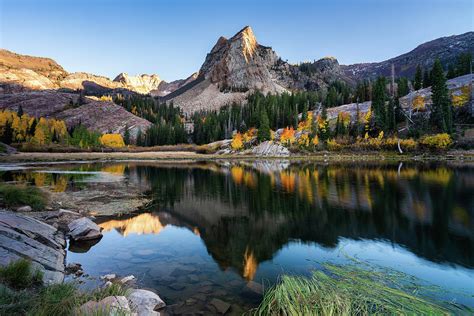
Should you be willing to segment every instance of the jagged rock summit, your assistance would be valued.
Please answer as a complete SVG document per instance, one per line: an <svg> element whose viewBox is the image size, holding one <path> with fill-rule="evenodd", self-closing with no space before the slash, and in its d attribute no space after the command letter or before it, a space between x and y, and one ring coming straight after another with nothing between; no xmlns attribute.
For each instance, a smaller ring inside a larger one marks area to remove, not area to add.
<svg viewBox="0 0 474 316"><path fill-rule="evenodd" d="M259 45L251 27L247 26L229 39L220 37L211 51L207 56L205 61L201 68L199 73L212 83L218 85L221 90L239 91L256 90L266 93L279 93L287 90L272 79L271 67L278 61L278 56L271 48Z"/></svg>
<svg viewBox="0 0 474 316"><path fill-rule="evenodd" d="M146 74L135 76L131 76L126 73L120 73L113 81L121 84L125 88L143 94L147 94L154 90L158 89L161 83L163 82L158 75L154 74L150 75Z"/></svg>
<svg viewBox="0 0 474 316"><path fill-rule="evenodd" d="M246 26L229 39L221 36L207 55L196 79L167 96L165 100L173 100L174 104L179 105L187 113L202 110L216 109L224 105L234 102L244 102L249 93L259 91L265 94L271 93L275 94L288 91L283 81L280 82L278 74L272 69L281 61L277 55L271 48L259 44L251 28Z"/></svg>

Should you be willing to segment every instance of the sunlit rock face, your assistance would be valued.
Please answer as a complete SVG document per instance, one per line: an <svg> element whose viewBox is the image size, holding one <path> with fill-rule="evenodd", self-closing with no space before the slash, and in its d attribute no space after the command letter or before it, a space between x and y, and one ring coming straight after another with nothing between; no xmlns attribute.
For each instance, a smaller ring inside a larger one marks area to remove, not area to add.
<svg viewBox="0 0 474 316"><path fill-rule="evenodd" d="M122 235L126 237L130 234L158 234L162 231L165 226L161 224L159 217L149 213L144 213L131 218L121 220L117 219L110 220L99 224L105 233L114 229Z"/></svg>
<svg viewBox="0 0 474 316"><path fill-rule="evenodd" d="M266 93L280 93L286 90L286 89L274 82L269 69L277 62L278 58L275 52L270 48L259 45L251 28L248 25L228 40L221 36L207 57L200 70L200 74L210 81L211 83L216 84L223 90L256 90Z"/></svg>
<svg viewBox="0 0 474 316"><path fill-rule="evenodd" d="M122 84L124 88L140 93L144 94L148 94L153 90L157 89L162 82L159 76L154 74L152 75L143 74L138 76L131 76L126 73L120 73L114 80L114 81Z"/></svg>

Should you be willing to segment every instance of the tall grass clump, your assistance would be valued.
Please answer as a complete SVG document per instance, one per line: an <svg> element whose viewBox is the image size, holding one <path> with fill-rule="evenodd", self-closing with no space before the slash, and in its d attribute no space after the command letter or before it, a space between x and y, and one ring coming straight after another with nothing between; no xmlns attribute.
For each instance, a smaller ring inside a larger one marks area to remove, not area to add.
<svg viewBox="0 0 474 316"><path fill-rule="evenodd" d="M5 184L0 184L0 195L1 203L8 207L21 206L27 205L31 206L35 210L39 210L44 208L46 204L47 199L44 193L39 189L35 187L29 186L25 186Z"/></svg>
<svg viewBox="0 0 474 316"><path fill-rule="evenodd" d="M41 271L33 269L30 261L24 259L20 259L20 260L12 262L5 266L0 268L0 282L10 287L18 289L22 289L30 287L36 285L40 285L42 282L43 275Z"/></svg>
<svg viewBox="0 0 474 316"><path fill-rule="evenodd" d="M290 276L283 276L278 284L265 293L263 300L259 307L249 313L255 315L322 315L327 316L342 315L439 315L456 314L462 312L461 306L445 302L434 302L420 295L420 288L412 289L409 285L414 286L409 282L402 284L401 279L408 280L407 276L397 272L393 273L377 270L367 270L353 266L340 266L325 264L323 270L313 272L312 277Z"/></svg>

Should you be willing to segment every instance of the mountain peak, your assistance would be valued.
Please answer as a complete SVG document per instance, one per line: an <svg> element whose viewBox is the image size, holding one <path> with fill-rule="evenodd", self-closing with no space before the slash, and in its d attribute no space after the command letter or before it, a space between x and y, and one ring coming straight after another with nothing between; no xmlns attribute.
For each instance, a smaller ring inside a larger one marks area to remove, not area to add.
<svg viewBox="0 0 474 316"><path fill-rule="evenodd" d="M240 41L240 45L242 48L242 52L247 63L249 62L249 60L254 54L257 48L258 44L255 36L251 27L250 26L246 26L237 33L230 39L231 42L235 42Z"/></svg>

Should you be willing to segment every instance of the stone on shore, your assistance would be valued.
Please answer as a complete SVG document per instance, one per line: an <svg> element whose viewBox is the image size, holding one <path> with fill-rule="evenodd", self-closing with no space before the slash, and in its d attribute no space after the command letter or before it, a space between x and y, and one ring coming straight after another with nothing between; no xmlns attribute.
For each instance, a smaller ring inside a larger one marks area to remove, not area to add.
<svg viewBox="0 0 474 316"><path fill-rule="evenodd" d="M128 295L128 299L130 303L132 311L135 312L140 316L159 315L159 313L155 311L166 306L165 302L155 293L147 290L139 289L135 289Z"/></svg>
<svg viewBox="0 0 474 316"><path fill-rule="evenodd" d="M7 212L4 210L0 210L0 265L6 265L14 261L24 258L31 260L34 269L38 269L43 272L43 280L46 284L53 283L61 283L64 278L65 239L62 233L52 226L22 214Z"/></svg>
<svg viewBox="0 0 474 316"><path fill-rule="evenodd" d="M97 239L102 237L101 228L91 220L85 217L82 217L71 222L68 226L69 230L69 234L73 240L77 241Z"/></svg>
<svg viewBox="0 0 474 316"><path fill-rule="evenodd" d="M22 213L27 213L32 211L32 207L27 205L26 206L18 207L16 210L17 212Z"/></svg>

